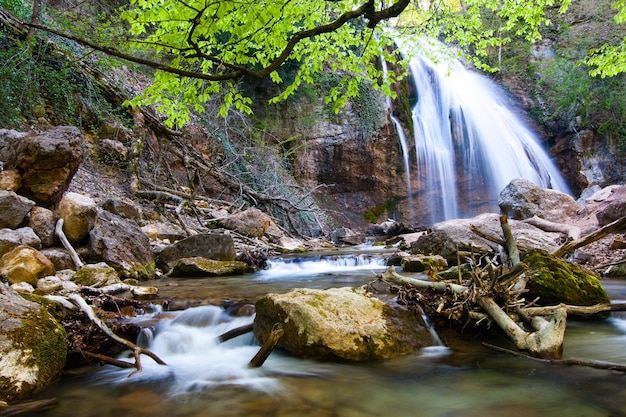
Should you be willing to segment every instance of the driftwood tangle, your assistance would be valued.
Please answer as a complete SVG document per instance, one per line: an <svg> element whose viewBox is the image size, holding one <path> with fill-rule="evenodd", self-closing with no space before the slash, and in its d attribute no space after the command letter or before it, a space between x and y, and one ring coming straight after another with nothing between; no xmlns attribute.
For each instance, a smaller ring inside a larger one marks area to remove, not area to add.
<svg viewBox="0 0 626 417"><path fill-rule="evenodd" d="M589 315L624 309L626 305L569 306L564 304L546 307L532 307L533 302L529 302L523 298L527 281L526 272L527 266L522 262L507 218L503 215L500 220L504 239L486 235L475 228L471 229L485 238L505 246L508 258L504 265L495 266L492 260L487 259L487 266L478 267L479 262L474 262L475 267L470 273L471 278L463 282L455 280L431 282L400 276L392 266L380 277L386 282L400 287L401 298L410 300L411 296L402 295L403 288L420 291L427 289L440 293L440 300L435 312L450 320L464 324L468 321L478 322L488 320L498 325L503 332L520 350L529 352L532 357L551 359L561 359L567 314ZM562 256L577 248L587 245L609 234L626 227L626 216L613 222L580 239L577 228L566 225L556 224L539 219L531 219L531 223L544 229L553 231L557 230L567 235L568 241L552 254Z"/></svg>

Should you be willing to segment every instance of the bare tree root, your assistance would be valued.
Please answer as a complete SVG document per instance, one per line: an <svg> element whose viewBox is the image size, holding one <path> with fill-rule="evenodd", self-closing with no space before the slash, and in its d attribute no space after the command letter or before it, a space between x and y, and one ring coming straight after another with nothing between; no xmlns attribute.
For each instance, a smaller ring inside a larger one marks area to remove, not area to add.
<svg viewBox="0 0 626 417"><path fill-rule="evenodd" d="M140 355L144 354L152 358L157 363L161 365L165 365L167 364L154 353L147 349L142 348L127 340L118 336L99 319L93 310L81 296L77 294L72 294L67 297L82 310L96 326L98 326L109 338L133 351L136 371L135 371L128 375L130 377L136 373L141 372L142 368L140 359Z"/></svg>

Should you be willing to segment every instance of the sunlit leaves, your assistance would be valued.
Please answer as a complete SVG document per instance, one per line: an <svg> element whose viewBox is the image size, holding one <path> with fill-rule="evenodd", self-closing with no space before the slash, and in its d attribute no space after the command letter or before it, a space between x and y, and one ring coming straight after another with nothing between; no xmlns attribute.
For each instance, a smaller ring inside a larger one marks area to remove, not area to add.
<svg viewBox="0 0 626 417"><path fill-rule="evenodd" d="M255 76L265 68L274 69L274 63L283 59L290 40L306 31L335 22L338 18L363 6L367 0L236 0L131 0L131 6L121 15L129 25L134 47L158 57L172 67L207 75L213 81L194 79L158 72L152 86L132 103L154 104L166 115L171 125L184 123L189 117L183 113L190 110L201 111L205 102L219 98L223 103L220 112L222 116L232 107L244 112L250 112L251 99L240 94L235 83ZM269 72L270 81L282 85L282 92L271 101L285 100L304 83L313 84L328 71L337 74L339 81L325 99L337 111L359 92L358 85L365 80L375 88L392 95L390 84L396 80L396 75L384 76L378 65L382 53L390 63L397 60L397 55L391 47L398 32L404 36L445 38L476 58L476 65L481 66L480 56L485 56L488 50L510 41L513 36L534 40L539 38L539 28L550 23L545 16L548 7L566 8L570 0L416 0L394 22L385 22L371 29L366 15L347 21L331 32L300 39L289 52L289 60L299 64L297 72L286 86L278 71ZM395 2L376 0L372 2L375 12ZM400 25L394 32L383 30L384 26ZM232 74L237 74L235 78L219 82Z"/></svg>
<svg viewBox="0 0 626 417"><path fill-rule="evenodd" d="M626 39L623 39L620 44L614 45L604 44L599 48L592 50L587 58L581 62L592 68L589 73L593 76L609 77L626 72ZM611 6L618 11L613 19L619 24L624 24L626 21L626 0L617 0Z"/></svg>

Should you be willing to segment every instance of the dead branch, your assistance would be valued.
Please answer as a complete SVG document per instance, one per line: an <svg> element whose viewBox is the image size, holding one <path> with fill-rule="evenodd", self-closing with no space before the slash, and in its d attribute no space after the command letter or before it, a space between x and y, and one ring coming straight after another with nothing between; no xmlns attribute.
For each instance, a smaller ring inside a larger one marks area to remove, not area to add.
<svg viewBox="0 0 626 417"><path fill-rule="evenodd" d="M261 367L266 360L274 349L280 339L284 335L284 330L281 323L275 323L267 339L263 344L257 353L252 359L249 363L248 368L256 368Z"/></svg>
<svg viewBox="0 0 626 417"><path fill-rule="evenodd" d="M552 311L562 306L566 309L567 313L573 315L585 316L594 315L606 312L615 311L626 311L626 303L616 303L612 304L598 304L591 306L578 306L561 304L560 306L527 307L522 309L526 314L530 316L551 314Z"/></svg>
<svg viewBox="0 0 626 417"><path fill-rule="evenodd" d="M546 363L591 367L596 369L611 370L623 372L626 372L626 365L623 365L606 362L589 361L576 359L550 359L534 357L530 356L504 348L500 347L484 342L483 345L484 346L495 351L506 353L514 356L527 358Z"/></svg>
<svg viewBox="0 0 626 417"><path fill-rule="evenodd" d="M67 297L74 303L88 316L90 320L100 328L109 338L133 351L135 362L136 371L135 371L128 375L129 377L142 370L140 355L143 354L147 355L161 365L166 365L166 363L159 358L156 354L147 349L142 348L127 340L118 336L99 319L93 310L79 294L72 294Z"/></svg>
<svg viewBox="0 0 626 417"><path fill-rule="evenodd" d="M135 364L114 358L108 356L86 351L79 352L86 357L96 360L101 364L110 364L122 368L135 368Z"/></svg>
<svg viewBox="0 0 626 417"><path fill-rule="evenodd" d="M561 223L557 223L546 220L539 217L535 215L531 218L523 220L523 222L530 224L538 228L547 232L557 232L562 233L566 235L568 241L575 240L579 239L581 234L581 229L577 226Z"/></svg>
<svg viewBox="0 0 626 417"><path fill-rule="evenodd" d="M608 224L593 232L579 239L568 242L563 245L551 254L557 257L561 257L566 254L578 248L585 246L626 227L626 216L625 216Z"/></svg>
<svg viewBox="0 0 626 417"><path fill-rule="evenodd" d="M503 214L500 218L501 227L505 238L506 247L510 262L510 266L514 266L520 263L520 258L519 251L514 238L507 216Z"/></svg>
<svg viewBox="0 0 626 417"><path fill-rule="evenodd" d="M219 342L225 342L229 340L244 334L251 332L253 329L253 323L246 325L238 327L239 328L232 329L222 334L218 337Z"/></svg>
<svg viewBox="0 0 626 417"><path fill-rule="evenodd" d="M55 231L65 249L68 251L75 265L76 269L81 269L84 265L79 256L70 243L63 231L63 225L64 221L63 219L59 219L56 224Z"/></svg>
<svg viewBox="0 0 626 417"><path fill-rule="evenodd" d="M449 290L456 294L462 294L469 290L469 287L457 284L449 283L442 281L437 282L427 281L404 277L397 273L394 266L390 266L387 271L384 272L381 277L385 282L411 286L417 288L430 288L442 292Z"/></svg>

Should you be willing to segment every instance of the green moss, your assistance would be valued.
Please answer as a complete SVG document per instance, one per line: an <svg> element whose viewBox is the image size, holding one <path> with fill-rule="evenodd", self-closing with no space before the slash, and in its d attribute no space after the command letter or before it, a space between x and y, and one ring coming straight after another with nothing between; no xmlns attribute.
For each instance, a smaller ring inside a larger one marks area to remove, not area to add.
<svg viewBox="0 0 626 417"><path fill-rule="evenodd" d="M372 208L365 211L364 216L365 220L372 224L376 224L379 220L383 214L387 213L387 217L394 217L393 215L397 209L398 203L398 199L390 199Z"/></svg>
<svg viewBox="0 0 626 417"><path fill-rule="evenodd" d="M610 302L609 297L597 276L591 272L579 266L554 257L545 251L532 251L525 256L523 261L529 265L529 281L527 285L529 292L525 298L530 300L540 296L540 305L550 305L564 303L574 305L591 305Z"/></svg>
<svg viewBox="0 0 626 417"><path fill-rule="evenodd" d="M38 379L35 386L29 387L22 386L21 392L26 393L43 388L57 377L65 365L67 352L66 333L63 328L43 307L38 313L33 313L21 319L23 325L8 332L7 337L15 347L31 353L22 357L21 365L28 368L38 368Z"/></svg>
<svg viewBox="0 0 626 417"><path fill-rule="evenodd" d="M62 319L65 315L66 310L60 302L54 301L42 296L34 294L19 294L26 300L34 302L40 305L45 309L56 319Z"/></svg>

